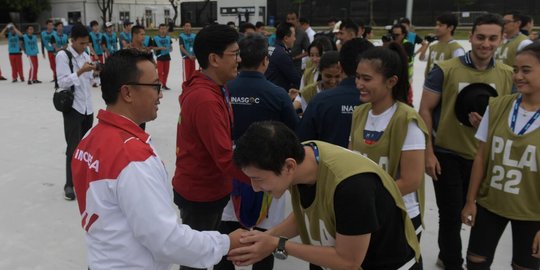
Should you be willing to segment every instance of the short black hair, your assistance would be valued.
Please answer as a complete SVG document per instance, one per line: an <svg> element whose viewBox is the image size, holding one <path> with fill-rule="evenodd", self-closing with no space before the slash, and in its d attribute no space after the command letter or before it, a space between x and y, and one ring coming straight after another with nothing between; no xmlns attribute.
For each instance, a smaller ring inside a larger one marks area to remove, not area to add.
<svg viewBox="0 0 540 270"><path fill-rule="evenodd" d="M348 77L355 76L359 58L365 51L375 46L372 43L365 39L361 38L355 38L343 44L343 45L340 51L340 64L344 72Z"/></svg>
<svg viewBox="0 0 540 270"><path fill-rule="evenodd" d="M339 63L340 57L340 56L339 52L335 51L328 51L321 55L319 66L319 70L321 71L327 68L329 68Z"/></svg>
<svg viewBox="0 0 540 270"><path fill-rule="evenodd" d="M392 34L392 30L398 28L402 30L402 33L404 36L405 39L408 33L407 29L406 28L406 27L401 24L395 24L393 25L392 26L390 30L390 34ZM409 42L413 42L415 41L411 41Z"/></svg>
<svg viewBox="0 0 540 270"><path fill-rule="evenodd" d="M55 25L53 26L57 27L58 25L62 25L63 27L63 23L59 21L53 24Z"/></svg>
<svg viewBox="0 0 540 270"><path fill-rule="evenodd" d="M453 26L453 28L451 32L451 35L453 35L458 25L458 20L456 15L452 13L448 12L440 15L436 18L436 21L447 26L448 27Z"/></svg>
<svg viewBox="0 0 540 270"><path fill-rule="evenodd" d="M341 31L342 29L351 30L357 35L359 30L359 26L353 21L349 19L342 21L339 28Z"/></svg>
<svg viewBox="0 0 540 270"><path fill-rule="evenodd" d="M118 99L118 94L120 89L124 84L138 81L141 75L141 71L137 67L137 63L144 61L149 61L154 63L153 54L135 49L124 49L116 52L107 58L105 64L104 63L100 73L102 96L103 99L107 105L112 105L116 103Z"/></svg>
<svg viewBox="0 0 540 270"><path fill-rule="evenodd" d="M367 38L367 34L368 35L373 32L371 31L373 30L371 26L370 25L366 25L368 26L365 26L363 35L362 36L363 38Z"/></svg>
<svg viewBox="0 0 540 270"><path fill-rule="evenodd" d="M238 31L241 33L245 33L247 29L253 29L251 30L256 31L256 29L254 25L248 22L244 23L242 23L239 27Z"/></svg>
<svg viewBox="0 0 540 270"><path fill-rule="evenodd" d="M476 18L473 24L472 29L472 33L474 33L476 29L477 26L489 24L493 24L497 25L501 27L501 33L503 32L504 28L504 24L505 24L503 19L500 15L492 13L487 13Z"/></svg>
<svg viewBox="0 0 540 270"><path fill-rule="evenodd" d="M510 10L512 11L507 11L503 13L503 16L508 15L512 15L514 21L519 21L521 22L522 17L522 13L516 10Z"/></svg>
<svg viewBox="0 0 540 270"><path fill-rule="evenodd" d="M30 27L34 28L34 26L32 25L28 25L25 27L25 31L27 31Z"/></svg>
<svg viewBox="0 0 540 270"><path fill-rule="evenodd" d="M330 51L334 49L331 41L328 37L324 36L319 36L314 39L314 40L308 47L308 51L307 49L308 55L311 50L311 48L315 47L319 51L319 55L322 56L326 51Z"/></svg>
<svg viewBox="0 0 540 270"><path fill-rule="evenodd" d="M240 56L242 60L241 67L251 69L258 68L268 55L268 44L267 39L259 34L253 34L246 37L240 40L239 44L240 52Z"/></svg>
<svg viewBox="0 0 540 270"><path fill-rule="evenodd" d="M160 23L162 24L159 24L158 28L165 27L166 27L168 26L164 23Z"/></svg>
<svg viewBox="0 0 540 270"><path fill-rule="evenodd" d="M263 22L259 21L257 23L256 21L255 27L258 29L265 26L265 24Z"/></svg>
<svg viewBox="0 0 540 270"><path fill-rule="evenodd" d="M237 42L239 35L237 31L229 26L218 24L210 25L204 28L197 34L195 38L193 47L195 55L202 69L208 68L208 56L212 53L222 56L224 52L228 46Z"/></svg>
<svg viewBox="0 0 540 270"><path fill-rule="evenodd" d="M409 18L403 17L404 18L400 18L399 23L400 24L404 23L410 26L411 24L411 22Z"/></svg>
<svg viewBox="0 0 540 270"><path fill-rule="evenodd" d="M231 21L228 21L230 22L227 22L227 26L230 26L228 27L232 26L236 26L235 22Z"/></svg>
<svg viewBox="0 0 540 270"><path fill-rule="evenodd" d="M236 144L233 156L233 161L238 168L245 168L249 166L253 166L259 169L272 171L277 175L281 175L281 172L287 158L293 158L299 164L303 163L305 156L305 152L303 146L293 131L281 122L273 121L254 122L239 139Z"/></svg>
<svg viewBox="0 0 540 270"><path fill-rule="evenodd" d="M293 33L292 32L291 28L294 28L294 25L290 23L285 22L278 24L276 31L276 40L282 41L285 37L285 36L289 36Z"/></svg>
<svg viewBox="0 0 540 270"><path fill-rule="evenodd" d="M132 37L134 34L138 34L141 30L145 30L145 27L141 25L136 25L132 27L131 31Z"/></svg>
<svg viewBox="0 0 540 270"><path fill-rule="evenodd" d="M72 40L76 40L76 39L89 36L89 32L86 26L85 26L80 23L77 23L73 25L70 36Z"/></svg>
<svg viewBox="0 0 540 270"><path fill-rule="evenodd" d="M310 22L307 18L303 17L302 16L299 20L300 24L310 24Z"/></svg>
<svg viewBox="0 0 540 270"><path fill-rule="evenodd" d="M92 27L96 25L100 25L99 24L96 20L94 20L90 22L90 27Z"/></svg>
<svg viewBox="0 0 540 270"><path fill-rule="evenodd" d="M337 23L338 20L334 17L330 17L327 21L327 23L331 23L332 22Z"/></svg>
<svg viewBox="0 0 540 270"><path fill-rule="evenodd" d="M47 19L45 23L46 25L50 23L54 23L53 22L51 19Z"/></svg>
<svg viewBox="0 0 540 270"><path fill-rule="evenodd" d="M298 18L299 17L298 12L294 10L289 10L291 11L287 12L287 15L292 14L293 14Z"/></svg>
<svg viewBox="0 0 540 270"><path fill-rule="evenodd" d="M184 21L181 26L183 26L181 27L185 26L185 24L189 23L191 25L192 24L191 21Z"/></svg>
<svg viewBox="0 0 540 270"><path fill-rule="evenodd" d="M532 22L532 17L528 15L522 15L521 17L521 21L520 28L524 28L528 23Z"/></svg>

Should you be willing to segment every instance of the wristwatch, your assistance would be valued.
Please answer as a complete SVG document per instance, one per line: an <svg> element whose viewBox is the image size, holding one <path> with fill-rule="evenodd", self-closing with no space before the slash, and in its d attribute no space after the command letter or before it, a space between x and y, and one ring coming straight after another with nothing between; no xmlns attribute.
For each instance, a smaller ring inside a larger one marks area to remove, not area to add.
<svg viewBox="0 0 540 270"><path fill-rule="evenodd" d="M280 236L277 248L273 251L273 255L276 259L283 260L287 259L288 255L285 249L285 244L288 239L288 238Z"/></svg>

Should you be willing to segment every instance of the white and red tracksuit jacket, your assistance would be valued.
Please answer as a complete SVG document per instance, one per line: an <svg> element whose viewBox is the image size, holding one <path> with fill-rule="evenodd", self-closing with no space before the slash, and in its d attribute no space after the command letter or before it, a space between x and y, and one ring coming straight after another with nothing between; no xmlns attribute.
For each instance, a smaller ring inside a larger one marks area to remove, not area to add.
<svg viewBox="0 0 540 270"><path fill-rule="evenodd" d="M228 236L213 232L201 232L190 229L189 226L179 224L176 210L172 204L172 186L164 165L150 144L150 136L129 119L108 111L100 110L97 117L99 122L83 139L75 151L72 163L74 186L82 219L81 224L86 234L89 266L91 270L112 269L170 269L171 264L179 264L193 267L206 268L218 263L222 257L227 254L230 244Z"/></svg>

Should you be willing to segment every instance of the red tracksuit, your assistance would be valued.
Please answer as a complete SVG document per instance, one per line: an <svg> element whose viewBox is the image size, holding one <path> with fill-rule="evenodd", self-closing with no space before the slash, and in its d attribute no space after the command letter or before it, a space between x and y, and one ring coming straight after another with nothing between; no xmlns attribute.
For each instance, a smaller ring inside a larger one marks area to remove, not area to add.
<svg viewBox="0 0 540 270"><path fill-rule="evenodd" d="M37 80L38 68L38 57L36 56L28 56L30 64L30 66L28 78L29 81L35 81Z"/></svg>
<svg viewBox="0 0 540 270"><path fill-rule="evenodd" d="M48 52L48 56L50 67L53 72L53 78L56 78L56 69L55 56L54 52Z"/></svg>
<svg viewBox="0 0 540 270"><path fill-rule="evenodd" d="M159 60L158 58L157 63L157 67L159 79L162 86L167 86L167 81L169 72L170 64L170 60Z"/></svg>
<svg viewBox="0 0 540 270"><path fill-rule="evenodd" d="M20 80L22 81L26 80L24 78L22 60L22 55L23 54L20 53L16 54L10 54L9 57L10 62L12 70L12 80L16 80L19 75Z"/></svg>
<svg viewBox="0 0 540 270"><path fill-rule="evenodd" d="M184 58L184 81L185 81L189 80L195 71L195 61L197 60L192 60L189 58Z"/></svg>

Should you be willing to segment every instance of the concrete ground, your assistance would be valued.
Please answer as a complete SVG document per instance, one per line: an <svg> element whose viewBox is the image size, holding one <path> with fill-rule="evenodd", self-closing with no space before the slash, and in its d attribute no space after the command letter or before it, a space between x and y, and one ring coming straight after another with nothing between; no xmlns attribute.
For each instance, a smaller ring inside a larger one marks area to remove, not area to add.
<svg viewBox="0 0 540 270"><path fill-rule="evenodd" d="M0 121L4 127L0 135L1 146L0 151L0 239L0 269L25 270L57 270L86 269L86 251L77 203L65 201L63 197L63 187L65 180L65 146L62 117L60 113L55 111L51 101L53 92L52 74L46 59L39 57L39 78L44 83L37 85L29 85L20 82L12 83L7 51L5 43L0 48L0 65L3 75L10 80L0 82ZM178 98L181 90L182 72L177 43L175 43L168 86L173 90L165 91L156 120L147 124L147 132L150 133L170 175L174 172L176 129L179 111ZM423 233L422 242L422 252L424 260L424 269L438 269L435 265L438 252L437 240L438 216L431 180L427 179L427 200L425 220L426 229ZM507 230L501 240L492 269L509 269L511 254L510 235ZM416 108L419 103L425 63L417 61L415 65L414 96ZM307 269L307 264L294 258L277 262L275 269ZM99 87L92 89L95 111L104 108ZM464 227L462 231L465 252L470 229ZM24 56L24 78L28 78L29 62ZM464 47L470 48L468 42L464 41Z"/></svg>

